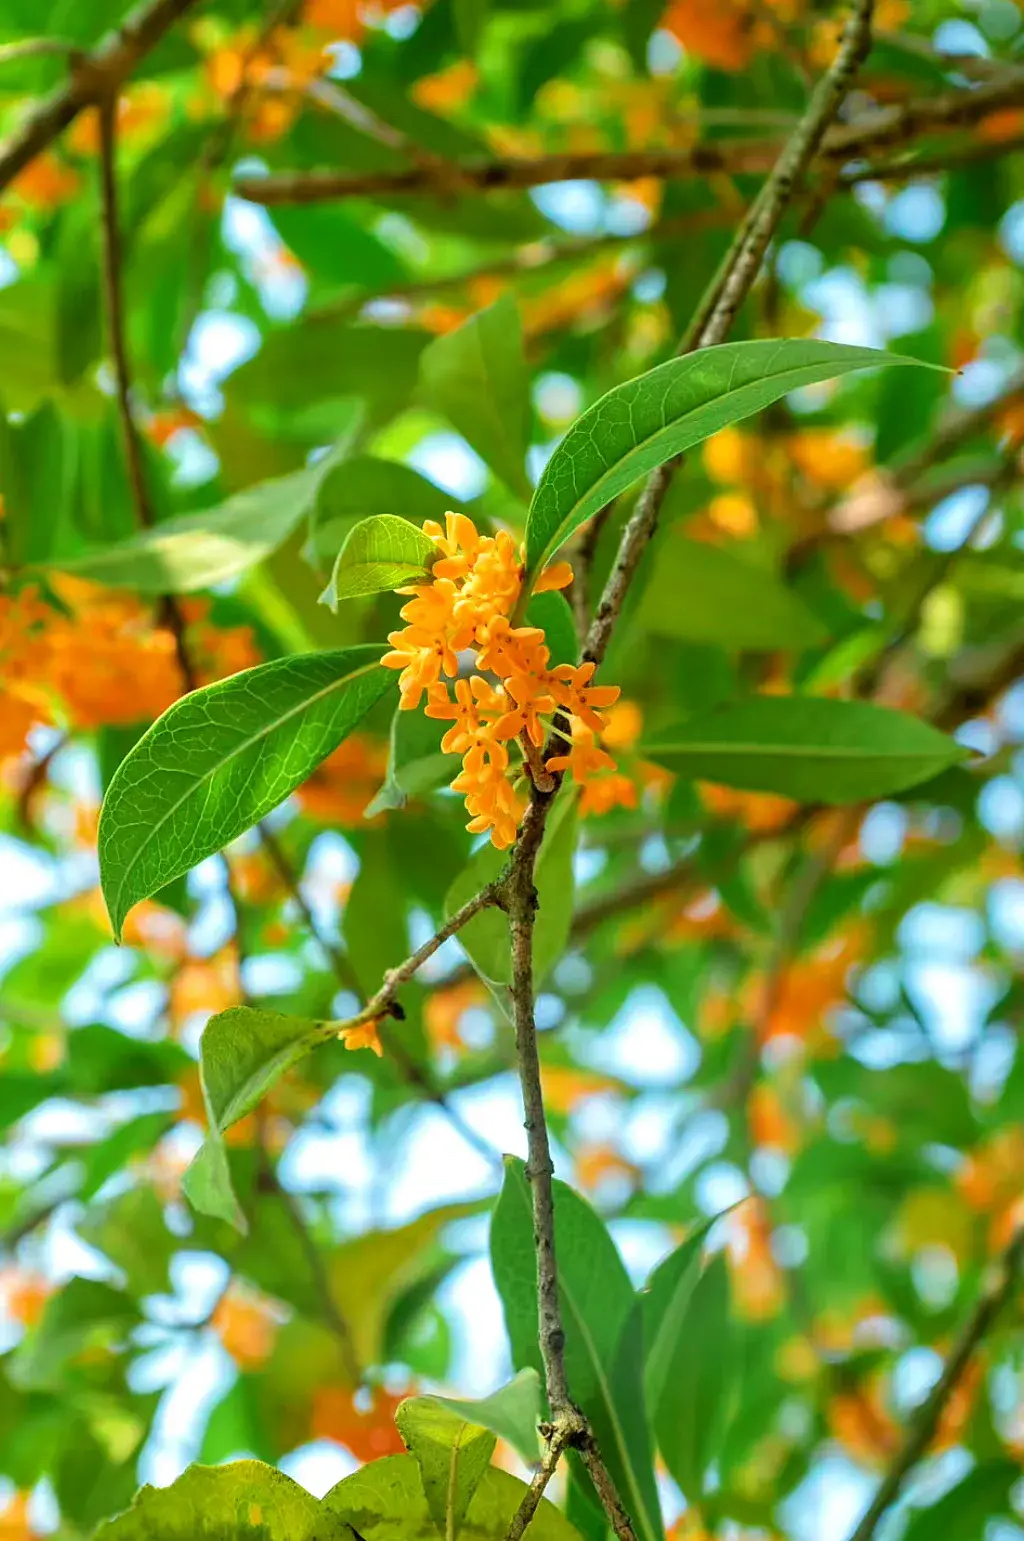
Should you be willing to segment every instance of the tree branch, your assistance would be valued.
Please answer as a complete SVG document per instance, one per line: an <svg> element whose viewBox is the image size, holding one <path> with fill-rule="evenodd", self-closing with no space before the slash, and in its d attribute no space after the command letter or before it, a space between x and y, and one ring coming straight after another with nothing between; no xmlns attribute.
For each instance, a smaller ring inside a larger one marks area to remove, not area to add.
<svg viewBox="0 0 1024 1541"><path fill-rule="evenodd" d="M0 146L0 191L88 107L116 96L123 82L141 59L154 48L168 30L197 0L151 0L137 9L91 53L74 57L69 79L37 104L19 127Z"/></svg>
<svg viewBox="0 0 1024 1541"><path fill-rule="evenodd" d="M620 1541L636 1541L634 1529L602 1459L587 1420L573 1402L566 1374L555 1243L553 1169L541 1081L534 1006L533 942L537 903L534 873L549 812L562 780L557 776L552 790L534 787L500 896L509 917L512 941L512 1003L528 1150L527 1175L531 1189L538 1288L538 1335L553 1423L548 1444L557 1437L579 1449L606 1515ZM727 334L739 306L754 281L764 255L793 194L839 108L855 72L869 48L873 0L858 0L834 63L816 89L807 110L742 225L725 263L715 277L680 351L720 342ZM623 533L616 561L587 636L583 659L601 663L636 566L653 530L674 469L672 462L652 474ZM566 729L567 723L556 718L552 736Z"/></svg>
<svg viewBox="0 0 1024 1541"><path fill-rule="evenodd" d="M993 1268L973 1310L947 1360L938 1381L911 1419L906 1439L849 1541L872 1541L880 1520L899 1496L908 1477L931 1445L943 1414L973 1356L1013 1293L1024 1258L1024 1228L1020 1228Z"/></svg>
<svg viewBox="0 0 1024 1541"><path fill-rule="evenodd" d="M816 88L806 113L776 163L774 170L751 208L734 243L704 297L679 349L680 353L720 343L726 338L740 305L756 279L763 257L799 184L823 142L827 129L839 110L861 61L868 53L873 0L858 0L834 63ZM623 533L617 556L590 628L583 654L584 660L601 663L635 570L657 524L658 517L679 459L659 467L649 478Z"/></svg>
<svg viewBox="0 0 1024 1541"><path fill-rule="evenodd" d="M241 177L234 188L239 196L267 206L350 198L420 195L444 197L528 188L569 179L627 181L646 176L674 180L719 174L755 175L773 171L781 146L778 138L705 141L687 149L650 149L553 154L512 159L475 159L444 167L427 162L394 170L363 172L312 171ZM1024 75L1016 73L970 89L959 89L883 108L820 135L820 154L827 160L840 163L929 134L977 123L995 111L1024 105Z"/></svg>
<svg viewBox="0 0 1024 1541"><path fill-rule="evenodd" d="M116 170L117 90L115 85L97 104L100 130L100 169L103 246L103 281L110 349L114 368L116 397L127 471L138 524L149 529L155 521L146 483L140 442L132 408L130 373L126 346L122 278L122 250L119 223Z"/></svg>

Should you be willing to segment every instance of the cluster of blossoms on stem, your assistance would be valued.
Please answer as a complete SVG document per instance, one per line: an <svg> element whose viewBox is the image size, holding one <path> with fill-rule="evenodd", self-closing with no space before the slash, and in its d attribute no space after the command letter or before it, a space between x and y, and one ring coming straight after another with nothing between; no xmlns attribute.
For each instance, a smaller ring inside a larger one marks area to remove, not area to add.
<svg viewBox="0 0 1024 1541"><path fill-rule="evenodd" d="M616 769L613 760L597 741L607 725L601 711L618 700L619 687L594 685L594 663L552 665L542 628L512 623L523 587L523 551L506 531L483 537L468 516L448 512L445 527L428 520L422 529L439 550L428 582L397 591L413 596L400 612L407 625L389 636L393 650L383 657L383 665L400 670L400 709L415 710L426 696L425 715L452 724L442 739L442 751L463 756L463 767L451 787L465 797L471 833L487 832L498 850L513 845L524 806L522 764L509 753L516 741L536 769L555 714L568 721L572 736L563 753L547 758L545 769L553 774L569 771L581 782ZM565 588L574 577L568 563L559 561L542 574L534 586L534 593ZM624 790L618 801L630 800Z"/></svg>

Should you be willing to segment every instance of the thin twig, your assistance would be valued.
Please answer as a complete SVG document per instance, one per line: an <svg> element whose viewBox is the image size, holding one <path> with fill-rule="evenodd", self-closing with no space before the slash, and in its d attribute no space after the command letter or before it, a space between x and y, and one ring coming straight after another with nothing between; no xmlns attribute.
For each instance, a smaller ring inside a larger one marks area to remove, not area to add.
<svg viewBox="0 0 1024 1541"><path fill-rule="evenodd" d="M766 251L799 184L818 150L848 91L858 67L869 49L873 0L858 0L835 60L813 94L806 114L787 144L765 186L755 200L738 236L697 311L697 319L684 336L680 352L723 342L739 308L753 284ZM660 466L650 477L625 528L613 567L589 630L583 655L585 660L601 663L638 562L652 535L679 460Z"/></svg>
<svg viewBox="0 0 1024 1541"><path fill-rule="evenodd" d="M520 1541L538 1508L547 1486L556 1469L560 1458L569 1438L569 1429L563 1426L547 1426L546 1445L540 1465L511 1522L506 1535L506 1541Z"/></svg>
<svg viewBox="0 0 1024 1541"><path fill-rule="evenodd" d="M478 193L525 188L572 179L627 181L647 176L675 180L721 173L757 175L772 171L780 151L779 139L708 140L686 149L652 149L559 153L530 158L470 160L457 164L459 190ZM998 110L1024 105L1024 75L1017 73L968 89L960 88L872 111L821 136L820 151L825 159L840 163L932 133L973 125ZM267 206L349 198L413 194L447 196L452 191L451 169L426 163L399 169L366 173L322 171L297 172L239 178L235 190L239 196Z"/></svg>
<svg viewBox="0 0 1024 1541"><path fill-rule="evenodd" d="M975 1353L1013 1293L1024 1257L1024 1228L1020 1228L997 1262L955 1344L934 1387L911 1419L906 1438L850 1541L872 1541L879 1522L899 1496L908 1477L931 1445L943 1414Z"/></svg>
<svg viewBox="0 0 1024 1541"><path fill-rule="evenodd" d="M35 105L23 122L0 146L0 191L57 137L87 107L117 94L122 84L140 60L152 50L169 29L197 0L149 0L130 15L90 53L74 59L68 80Z"/></svg>

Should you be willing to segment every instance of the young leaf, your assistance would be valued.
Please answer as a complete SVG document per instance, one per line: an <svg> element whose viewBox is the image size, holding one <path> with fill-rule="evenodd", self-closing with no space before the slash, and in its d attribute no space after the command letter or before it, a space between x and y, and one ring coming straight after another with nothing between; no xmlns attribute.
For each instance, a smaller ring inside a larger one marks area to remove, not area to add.
<svg viewBox="0 0 1024 1541"><path fill-rule="evenodd" d="M198 1213L222 1220L243 1235L248 1232L248 1225L234 1189L226 1148L222 1137L211 1121L210 1131L183 1175L182 1189L191 1207Z"/></svg>
<svg viewBox="0 0 1024 1541"><path fill-rule="evenodd" d="M349 533L337 556L329 583L320 596L320 602L337 611L338 600L393 590L405 584L429 581L431 566L439 551L430 539L405 519L390 515L376 515L355 525Z"/></svg>
<svg viewBox="0 0 1024 1541"><path fill-rule="evenodd" d="M173 517L116 545L64 562L50 561L46 566L106 585L127 587L142 595L182 594L209 587L235 577L259 562L280 545L313 505L321 470L315 466L247 488L213 509Z"/></svg>
<svg viewBox="0 0 1024 1541"><path fill-rule="evenodd" d="M602 1221L586 1201L560 1181L555 1183L555 1233L568 1381L573 1398L590 1419L600 1449L642 1541L661 1541L662 1531L644 1408L639 1306L624 1265ZM537 1336L537 1297L531 1198L523 1162L509 1158L491 1229L491 1261L496 1285L502 1300L515 1365L541 1368Z"/></svg>
<svg viewBox="0 0 1024 1541"><path fill-rule="evenodd" d="M882 798L930 777L968 755L967 750L925 722L903 713L866 703L810 697L769 697L765 696L696 716L644 745L643 754L678 774L752 791L772 792L804 802L837 804Z"/></svg>
<svg viewBox="0 0 1024 1541"><path fill-rule="evenodd" d="M576 528L626 488L663 463L729 425L750 416L795 389L870 366L916 363L920 361L871 349L815 340L757 340L713 346L669 361L611 390L574 423L550 458L533 495L527 522L527 585Z"/></svg>
<svg viewBox="0 0 1024 1541"><path fill-rule="evenodd" d="M417 1462L412 1455L395 1455L373 1461L332 1487L322 1502L323 1509L350 1525L366 1541L437 1541L438 1531L427 1503ZM519 1478L495 1467L488 1467L468 1504L462 1533L474 1541L502 1541L528 1487ZM543 1498L529 1528L530 1541L580 1541L579 1535L555 1506Z"/></svg>
<svg viewBox="0 0 1024 1541"><path fill-rule="evenodd" d="M354 1541L353 1533L344 1521L282 1471L251 1459L213 1467L191 1466L167 1488L142 1487L128 1511L102 1524L96 1534L96 1541L204 1541L220 1541L228 1535L235 1541Z"/></svg>
<svg viewBox="0 0 1024 1541"><path fill-rule="evenodd" d="M336 1024L295 1017L248 1006L236 1006L217 1014L205 1025L200 1042L200 1068L208 1110L218 1131L225 1131L257 1106L280 1076L319 1043L327 1041L336 1031Z"/></svg>
<svg viewBox="0 0 1024 1541"><path fill-rule="evenodd" d="M800 649L822 642L828 633L805 603L770 572L726 549L703 542L684 540L671 535L660 543L653 569L638 610L638 620L655 633L688 641L717 644L732 650Z"/></svg>
<svg viewBox="0 0 1024 1541"><path fill-rule="evenodd" d="M479 455L512 491L528 499L531 491L525 473L525 459L528 442L529 390L518 307L510 296L504 296L493 305L475 314L459 328L435 340L424 350L420 361L421 381L428 401L445 415Z"/></svg>
<svg viewBox="0 0 1024 1541"><path fill-rule="evenodd" d="M539 1448L538 1433L541 1400L540 1379L535 1369L528 1368L521 1371L510 1381L489 1396L478 1400L465 1400L444 1396L429 1398L463 1418L488 1429L511 1445L527 1465L536 1463Z"/></svg>
<svg viewBox="0 0 1024 1541"><path fill-rule="evenodd" d="M175 703L141 738L113 776L103 803L98 831L101 883L116 938L131 907L230 842L287 797L347 735L389 687L391 676L377 665L382 649L375 644L287 658L252 668L194 692Z"/></svg>
<svg viewBox="0 0 1024 1541"><path fill-rule="evenodd" d="M422 1483L431 1515L440 1533L449 1541L453 1541L462 1525L469 1503L489 1465L496 1443L496 1436L493 1432L454 1413L432 1396L407 1398L397 1409L395 1421L404 1443L419 1465Z"/></svg>

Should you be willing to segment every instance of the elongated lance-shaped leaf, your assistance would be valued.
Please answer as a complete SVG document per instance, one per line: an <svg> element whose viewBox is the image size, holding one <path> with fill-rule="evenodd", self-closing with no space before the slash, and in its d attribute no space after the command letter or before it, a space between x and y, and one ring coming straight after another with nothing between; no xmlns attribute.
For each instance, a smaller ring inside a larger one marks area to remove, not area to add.
<svg viewBox="0 0 1024 1541"><path fill-rule="evenodd" d="M388 689L393 676L378 666L383 649L375 644L285 658L261 665L189 694L169 708L134 746L111 780L101 811L99 834L101 884L116 938L131 907L233 840L283 800L330 754Z"/></svg>
<svg viewBox="0 0 1024 1541"><path fill-rule="evenodd" d="M352 528L337 556L329 583L320 596L320 601L336 611L339 600L393 590L405 584L429 581L431 564L438 556L438 549L426 535L405 519L391 515L377 515L359 522Z"/></svg>
<svg viewBox="0 0 1024 1541"><path fill-rule="evenodd" d="M712 347L669 361L611 390L575 422L551 456L533 495L527 521L527 586L555 552L582 523L642 476L723 428L752 415L795 389L871 366L917 363L921 361L866 348L815 340L755 340Z"/></svg>
<svg viewBox="0 0 1024 1541"><path fill-rule="evenodd" d="M264 559L281 544L313 506L323 467L315 466L247 488L214 508L170 518L117 544L62 562L44 564L105 585L126 587L140 594L187 593L232 579Z"/></svg>
<svg viewBox="0 0 1024 1541"><path fill-rule="evenodd" d="M662 1530L644 1400L641 1307L611 1236L593 1208L567 1185L554 1182L555 1234L560 1304L565 1336L565 1364L571 1396L589 1419L605 1463L632 1518L639 1541L662 1541ZM495 1282L502 1301L515 1366L541 1368L531 1195L523 1161L506 1157L505 1180L493 1215L490 1251Z"/></svg>
<svg viewBox="0 0 1024 1541"><path fill-rule="evenodd" d="M802 802L840 804L884 797L928 779L968 755L968 751L934 727L910 715L867 703L808 697L765 697L706 712L662 733L643 747L646 756L683 776L715 782L745 790L777 793Z"/></svg>

